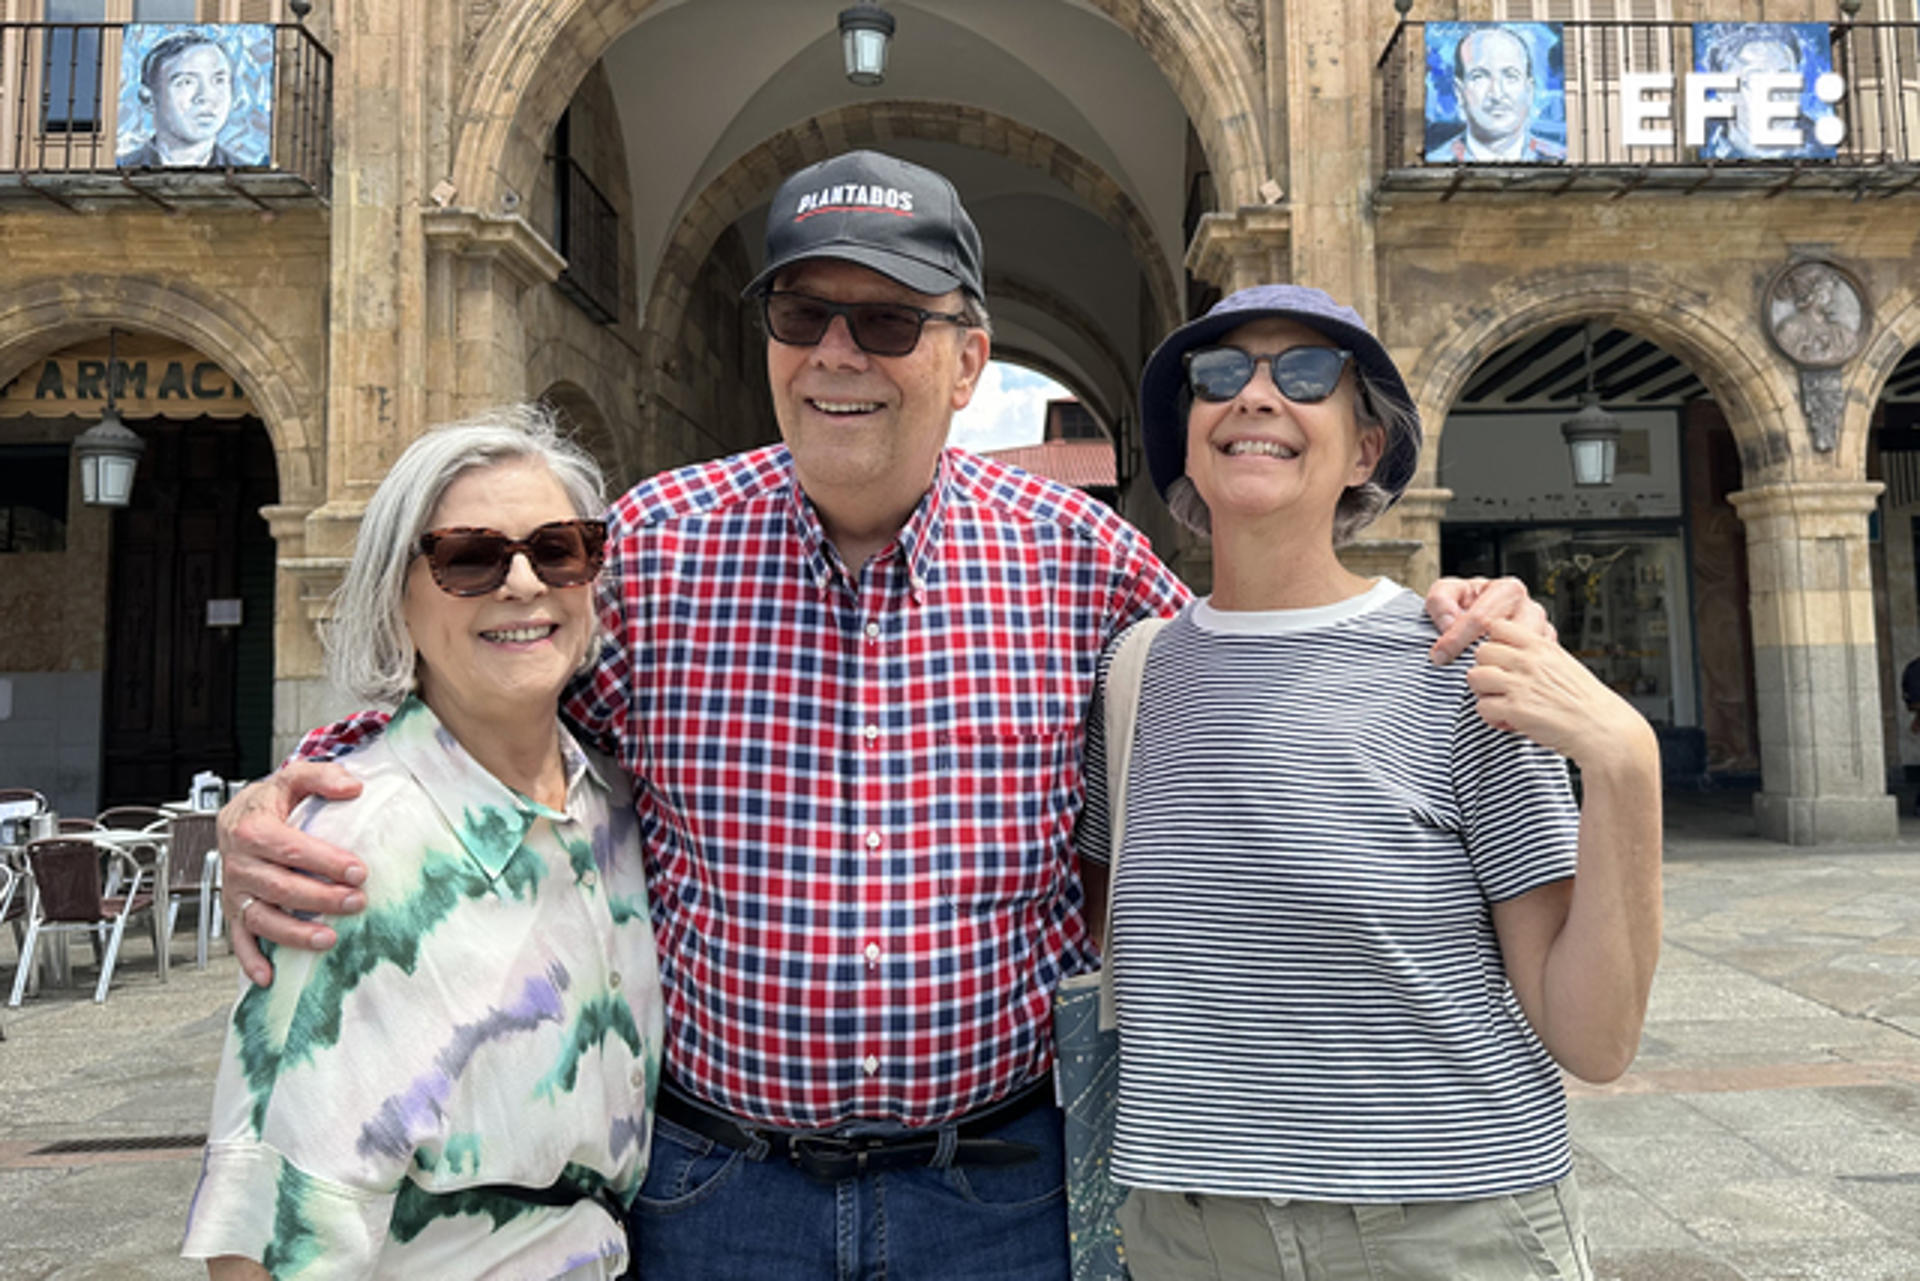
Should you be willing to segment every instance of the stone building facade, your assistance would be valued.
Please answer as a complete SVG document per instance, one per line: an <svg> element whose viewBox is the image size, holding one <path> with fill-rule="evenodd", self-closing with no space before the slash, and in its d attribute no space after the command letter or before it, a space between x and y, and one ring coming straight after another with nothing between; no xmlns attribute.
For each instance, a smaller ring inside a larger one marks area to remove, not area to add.
<svg viewBox="0 0 1920 1281"><path fill-rule="evenodd" d="M1461 0L1409 9L1272 0L891 0L898 27L885 84L859 89L840 74L834 0L319 0L303 18L281 0L100 1L98 19L301 24L328 57L323 172L214 174L118 175L110 158L72 163L74 129L0 116L0 452L42 467L99 415L87 396L33 396L48 361L94 359L106 338L216 367L235 390L224 419L157 402L127 421L178 466L153 497L181 530L204 525L192 494L265 490L229 537L268 556L231 556L187 597L186 533L156 552L141 540L156 514L85 508L69 477L59 546L0 551L0 783L44 781L70 808L184 792L187 757L224 732L229 772L258 771L340 703L322 680L316 633L368 496L397 452L429 425L497 401L543 396L566 413L618 482L773 439L756 318L737 296L756 268L765 203L786 171L853 145L891 150L953 175L985 234L996 352L1065 381L1116 438L1126 511L1202 587L1207 556L1161 513L1132 446L1134 378L1158 337L1220 291L1277 278L1322 286L1370 316L1408 374L1428 431L1415 489L1348 557L1417 586L1457 568L1521 571L1595 633L1594 662L1658 653L1620 680L1662 724L1679 783L1754 784L1761 832L1795 843L1887 837L1896 817L1889 782L1920 749L1898 712L1897 668L1920 648L1913 534L1920 484L1897 479L1919 427L1920 71L1915 0L1866 0L1848 37L1849 7L1753 0ZM1821 24L1853 85L1850 146L1824 156L1711 165L1682 147L1626 149L1614 135L1628 65L1686 76L1697 23ZM1563 160L1548 167L1429 163L1417 142L1433 104L1444 23L1548 23ZM1654 375L1610 374L1644 426L1627 433L1650 478L1598 499L1520 458L1570 412L1564 354L1597 333L1606 348L1694 378L1664 397ZM1813 378L1768 330L1782 273L1807 262L1836 273L1860 303L1852 351ZM48 46L17 24L0 30L0 100L55 82ZM208 640L202 599L246 599L263 563L270 603ZM128 621L152 554L171 556L165 618ZM172 709L147 715L145 766L107 768L139 697ZM1647 641L1595 623L1627 570ZM1497 410L1491 388L1544 363L1543 387ZM0 0L0 22L51 20L50 0ZM127 657L125 636L170 628L172 651ZM315 91L281 90L281 107L313 114ZM248 685L248 656L265 654L272 683Z"/></svg>

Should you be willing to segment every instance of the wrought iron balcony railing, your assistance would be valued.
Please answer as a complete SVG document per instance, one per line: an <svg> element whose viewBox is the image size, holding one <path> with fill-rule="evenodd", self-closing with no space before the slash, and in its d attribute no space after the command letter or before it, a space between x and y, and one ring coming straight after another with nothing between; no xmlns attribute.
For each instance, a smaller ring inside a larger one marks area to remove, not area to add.
<svg viewBox="0 0 1920 1281"><path fill-rule="evenodd" d="M183 24L2 22L0 26L0 197L33 197L76 208L132 194L169 207L213 196L268 206L330 195L332 136L332 54L299 24ZM154 92L163 76L170 88Z"/></svg>
<svg viewBox="0 0 1920 1281"><path fill-rule="evenodd" d="M1626 191L1638 186L1842 189L1880 194L1920 191L1920 23L1719 23L1570 21L1559 23L1401 23L1377 63L1381 92L1383 187L1398 190Z"/></svg>
<svg viewBox="0 0 1920 1281"><path fill-rule="evenodd" d="M620 316L619 222L615 208L575 160L563 155L555 157L556 225L557 248L567 263L555 285L600 324L614 324Z"/></svg>

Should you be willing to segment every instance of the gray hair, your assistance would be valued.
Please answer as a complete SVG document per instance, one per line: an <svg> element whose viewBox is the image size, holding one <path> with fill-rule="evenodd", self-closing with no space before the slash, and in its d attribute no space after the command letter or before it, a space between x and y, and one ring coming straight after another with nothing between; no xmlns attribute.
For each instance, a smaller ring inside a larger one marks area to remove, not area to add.
<svg viewBox="0 0 1920 1281"><path fill-rule="evenodd" d="M403 619L407 574L419 541L450 483L469 470L526 458L542 463L559 482L579 517L599 518L605 507L603 479L599 467L585 450L561 434L551 411L540 404L501 406L434 429L414 441L393 464L363 513L352 561L332 599L332 619L323 634L329 679L357 698L396 707L416 686L416 652ZM598 656L600 635L595 610L596 628L587 648L587 664Z"/></svg>
<svg viewBox="0 0 1920 1281"><path fill-rule="evenodd" d="M964 318L963 323L968 327L980 329L991 338L992 334L991 318L983 300L975 298L969 291L963 290L961 304L957 312Z"/></svg>
<svg viewBox="0 0 1920 1281"><path fill-rule="evenodd" d="M1381 459L1404 432L1418 430L1415 410L1387 393L1356 361L1353 367L1356 379L1354 410L1357 428L1382 427L1386 444ZM1399 496L1371 478L1360 485L1345 488L1336 506L1333 524L1333 544L1337 547L1351 543L1358 534L1394 504ZM1168 485L1166 499L1170 512L1179 523L1202 537L1211 537L1211 512L1191 478L1183 474ZM1182 416L1191 406L1190 393L1182 391Z"/></svg>

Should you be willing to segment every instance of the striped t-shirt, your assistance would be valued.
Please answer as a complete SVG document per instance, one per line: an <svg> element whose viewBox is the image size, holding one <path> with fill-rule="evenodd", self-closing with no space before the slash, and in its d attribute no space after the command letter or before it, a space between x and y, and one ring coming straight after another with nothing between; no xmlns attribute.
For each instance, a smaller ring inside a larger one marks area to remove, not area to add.
<svg viewBox="0 0 1920 1281"><path fill-rule="evenodd" d="M1126 844L1115 890L1114 948L1123 1063L1112 1172L1123 1183L1166 1190L1350 1201L1477 1198L1542 1186L1567 1174L1571 1159L1559 1071L1529 1026L1506 979L1489 906L1574 874L1578 817L1561 757L1479 719L1462 662L1435 668L1426 658L1434 633L1417 596L1386 580L1333 607L1235 614L1193 604L1154 640L1145 676L1127 800ZM1087 750L1089 789L1079 848L1098 861L1108 849L1103 735L1097 708Z"/></svg>

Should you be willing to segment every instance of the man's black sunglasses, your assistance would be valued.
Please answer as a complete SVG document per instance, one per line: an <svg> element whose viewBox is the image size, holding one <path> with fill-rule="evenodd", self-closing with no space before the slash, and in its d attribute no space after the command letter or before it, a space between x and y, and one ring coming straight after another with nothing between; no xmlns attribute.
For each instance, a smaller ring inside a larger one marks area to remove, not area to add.
<svg viewBox="0 0 1920 1281"><path fill-rule="evenodd" d="M1269 356L1256 356L1238 347L1216 346L1190 350L1184 357L1189 388L1196 399L1215 402L1230 401L1247 386L1260 363L1266 363L1275 386L1286 399L1298 404L1318 403L1333 393L1353 353L1343 349L1313 346L1297 346Z"/></svg>
<svg viewBox="0 0 1920 1281"><path fill-rule="evenodd" d="M866 353L879 356L904 356L915 350L925 322L935 321L964 326L970 325L966 314L937 312L905 304L882 302L840 303L793 291L770 291L762 295L764 318L769 335L786 345L813 346L822 340L836 315L845 318L854 343Z"/></svg>

